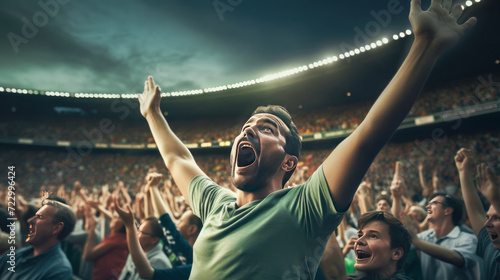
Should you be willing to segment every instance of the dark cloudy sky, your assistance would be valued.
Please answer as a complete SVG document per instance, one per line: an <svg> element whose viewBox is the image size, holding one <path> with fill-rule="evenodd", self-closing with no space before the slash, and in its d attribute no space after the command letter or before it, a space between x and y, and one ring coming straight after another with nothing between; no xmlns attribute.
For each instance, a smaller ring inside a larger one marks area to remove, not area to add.
<svg viewBox="0 0 500 280"><path fill-rule="evenodd" d="M394 33L408 28L409 1L387 0L319 1L291 0L287 1L251 0L181 1L142 0L138 1L110 0L102 1L52 0L30 1L4 0L0 8L0 86L33 89L78 92L97 92L124 93L141 91L143 81L149 73L161 82L163 90L187 90L221 85L260 77L267 74L309 63L342 52L339 46L342 42L353 46L357 28L364 31L369 22L377 23L375 13L382 11L391 16L378 23L379 29L372 39L391 38ZM388 5L392 5L393 13L388 12Z"/></svg>

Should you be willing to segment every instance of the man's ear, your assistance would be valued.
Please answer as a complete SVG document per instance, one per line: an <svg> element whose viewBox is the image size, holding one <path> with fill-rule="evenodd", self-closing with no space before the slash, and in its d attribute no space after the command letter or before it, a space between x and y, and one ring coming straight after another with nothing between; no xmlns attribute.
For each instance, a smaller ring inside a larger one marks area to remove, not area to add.
<svg viewBox="0 0 500 280"><path fill-rule="evenodd" d="M398 248L392 249L392 254L391 259L395 261L399 261L404 255L404 251L403 248L399 247Z"/></svg>
<svg viewBox="0 0 500 280"><path fill-rule="evenodd" d="M64 223L62 222L58 222L60 223L55 224L52 232L53 235L58 236L59 234L62 230L64 226Z"/></svg>
<svg viewBox="0 0 500 280"><path fill-rule="evenodd" d="M451 207L446 207L444 211L445 215L452 215L454 209Z"/></svg>
<svg viewBox="0 0 500 280"><path fill-rule="evenodd" d="M286 154L288 155L285 155L285 158L282 164L282 168L286 173L295 169L298 163L298 159L296 156L290 155Z"/></svg>
<svg viewBox="0 0 500 280"><path fill-rule="evenodd" d="M188 228L187 232L189 236L192 236L197 232L198 228L196 225L192 224L188 226Z"/></svg>

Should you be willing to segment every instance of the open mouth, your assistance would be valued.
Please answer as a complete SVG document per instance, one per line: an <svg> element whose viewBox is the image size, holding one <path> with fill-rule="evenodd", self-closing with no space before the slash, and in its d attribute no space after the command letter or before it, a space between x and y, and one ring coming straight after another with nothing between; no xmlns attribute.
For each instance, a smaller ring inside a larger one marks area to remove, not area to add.
<svg viewBox="0 0 500 280"><path fill-rule="evenodd" d="M244 167L252 165L255 162L256 158L256 154L254 150L251 145L247 144L241 144L239 148L238 153L237 166L240 167Z"/></svg>
<svg viewBox="0 0 500 280"><path fill-rule="evenodd" d="M489 232L490 237L491 241L497 241L499 236L497 233L493 232Z"/></svg>
<svg viewBox="0 0 500 280"><path fill-rule="evenodd" d="M371 257L371 254L367 252L361 250L357 250L356 253L358 261L359 260L366 259Z"/></svg>

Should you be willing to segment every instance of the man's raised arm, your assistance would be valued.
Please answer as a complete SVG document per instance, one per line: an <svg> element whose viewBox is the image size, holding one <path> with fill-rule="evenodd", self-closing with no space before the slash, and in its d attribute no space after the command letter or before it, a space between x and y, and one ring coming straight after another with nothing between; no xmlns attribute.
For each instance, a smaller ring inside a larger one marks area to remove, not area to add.
<svg viewBox="0 0 500 280"><path fill-rule="evenodd" d="M405 60L398 71L372 107L364 120L354 132L334 149L323 165L324 171L330 190L337 211L346 211L349 206L358 185L377 154L389 139L408 113L422 88L438 57L458 41L464 32L476 23L476 18L470 18L463 24L457 24L457 20L462 13L461 5L455 5L450 11L452 0L433 0L428 10L422 12L421 5L421 0L413 0L411 4L410 19L415 37L413 44Z"/></svg>
<svg viewBox="0 0 500 280"><path fill-rule="evenodd" d="M467 214L473 230L477 237L486 220L486 212L485 212L473 181L473 170L472 151L469 149L461 148L457 153L454 159L458 172L459 172L460 184Z"/></svg>
<svg viewBox="0 0 500 280"><path fill-rule="evenodd" d="M146 118L157 146L164 161L166 166L170 172L181 192L187 201L188 199L188 192L189 182L197 175L204 173L197 165L192 155L185 145L181 141L172 131L162 114L160 109L161 93L159 86L155 85L153 77L149 76L148 80L145 83L144 92L138 96L141 114Z"/></svg>

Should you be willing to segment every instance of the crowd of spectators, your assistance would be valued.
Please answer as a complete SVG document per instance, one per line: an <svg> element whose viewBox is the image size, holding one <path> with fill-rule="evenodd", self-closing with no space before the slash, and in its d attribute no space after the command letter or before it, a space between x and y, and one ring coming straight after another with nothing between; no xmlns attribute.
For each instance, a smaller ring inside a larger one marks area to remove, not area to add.
<svg viewBox="0 0 500 280"><path fill-rule="evenodd" d="M36 195L40 189L55 191L62 186L68 190L74 180L79 180L83 184L95 190L104 185L122 180L132 192L137 192L142 181L138 175L144 174L150 168L157 168L160 173L169 174L160 157L157 153L120 152L110 152L93 150L87 155L81 155L75 150L24 150L20 148L3 152L0 162L6 165L10 163L17 162L16 168L18 176L17 182L21 187L19 191L28 196ZM411 192L417 194L421 191L420 174L425 182L438 181L442 188L454 192L458 190L458 176L450 162L450 155L460 147L469 147L475 151L479 159L486 162L500 163L500 154L499 131L489 131L472 134L461 134L448 137L442 141L423 140L419 141L388 143L376 157L365 177L378 192L387 191L392 179L391 168L395 161L401 161L409 179L408 187ZM195 157L202 170L216 182L226 187L231 188L228 158L225 151L212 150L211 152L195 152ZM301 159L297 170L288 182L289 187L298 184L315 171L329 153L330 149L302 150Z"/></svg>
<svg viewBox="0 0 500 280"><path fill-rule="evenodd" d="M96 248L100 242L112 242L108 237L111 233L119 234L120 230L116 218L112 213L115 209L111 199L117 196L120 205L131 205L137 217L143 219L149 215L146 211L148 196L147 182L149 174L162 174L155 184L158 190L156 194L168 205L169 220L179 221L189 208L163 164L158 154L113 153L96 151L80 159L77 165L53 169L54 162L62 162L69 153L61 151L18 150L4 151L1 161L3 165L15 162L16 176L16 195L19 220L23 221L33 214L40 205L44 191L70 204L79 218L74 232L84 233L83 244L78 244L74 236L68 237L72 245L63 242L63 249L70 259L74 274L84 279L97 271L92 272L92 256L85 247ZM462 146L474 151L474 162L486 162L493 166L500 166L499 131L487 131L478 133L451 136L439 143L434 143L433 150L423 149L416 142L390 143L376 157L354 199L345 221L339 228L336 238L345 259L346 269L351 272L355 271L353 249L356 243L357 236L350 231L355 231L357 218L370 210L393 211L398 199L403 197L400 209L404 210L412 226L413 241L424 236L415 234L429 228L425 206L437 196L428 197L431 193L440 192L460 201L463 196L454 156ZM232 190L226 152L214 151L195 154L196 160L205 173L219 184ZM319 166L330 150L303 150L296 172L285 187L292 187L304 182ZM415 263L404 267L414 279L425 279L420 270L414 271ZM169 275L172 264L168 263L163 270L156 271L153 266L146 275ZM124 264L127 253L123 237L119 247L115 249ZM7 185L1 184L0 197L7 199ZM22 241L28 232L19 232L18 246L24 246ZM19 225L19 231L26 231L30 227ZM408 262L417 262L416 267L421 267L417 260L411 257ZM130 259L127 269L133 271L134 267ZM479 269L471 268L471 273L478 275ZM115 269L113 277L121 275L119 269ZM423 241L415 243L425 248ZM189 267L181 273L189 274ZM397 196L396 187L401 190ZM474 265L477 257L472 257Z"/></svg>

